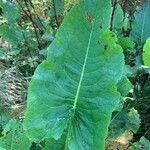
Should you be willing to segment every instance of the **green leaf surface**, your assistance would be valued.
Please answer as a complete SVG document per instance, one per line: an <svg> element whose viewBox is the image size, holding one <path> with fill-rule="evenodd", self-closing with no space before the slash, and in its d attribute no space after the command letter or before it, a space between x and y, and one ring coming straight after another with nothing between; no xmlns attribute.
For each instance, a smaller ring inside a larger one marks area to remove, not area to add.
<svg viewBox="0 0 150 150"><path fill-rule="evenodd" d="M138 112L133 108L129 110L124 109L120 112L117 113L112 120L109 127L109 136L107 137L114 139L118 138L120 136L126 132L127 131L133 131L131 132L136 133L140 125L140 121L141 123Z"/></svg>
<svg viewBox="0 0 150 150"><path fill-rule="evenodd" d="M149 66L150 66L150 38L148 38L144 46L143 51L143 57L144 65Z"/></svg>
<svg viewBox="0 0 150 150"><path fill-rule="evenodd" d="M117 42L120 46L121 44L121 48L122 47L124 51L130 50L134 48L135 44L129 37L124 37L120 36L119 38L118 36L118 41Z"/></svg>
<svg viewBox="0 0 150 150"><path fill-rule="evenodd" d="M45 147L41 150L63 150L65 147L65 136L66 132L62 137L62 138L56 141L57 140L51 139L46 140L45 145Z"/></svg>
<svg viewBox="0 0 150 150"><path fill-rule="evenodd" d="M0 127L4 127L2 126L7 125L5 124L9 121L10 117L10 108L5 108L3 104L3 90L4 88L1 84L0 86ZM1 69L0 76L0 80L2 80L1 77L3 74L6 68L1 66L0 67L0 71Z"/></svg>
<svg viewBox="0 0 150 150"><path fill-rule="evenodd" d="M150 141L145 138L146 137L141 137L140 141L138 142L138 146L139 150L141 147L145 149L143 150L149 150L150 148Z"/></svg>
<svg viewBox="0 0 150 150"><path fill-rule="evenodd" d="M31 145L31 143L25 134L22 127L22 123L14 119L10 120L6 125L3 132L3 137L0 138L0 147L1 149L10 150L29 150Z"/></svg>
<svg viewBox="0 0 150 150"><path fill-rule="evenodd" d="M3 107L5 106L0 105L0 126L2 126L6 124L10 118L10 110L5 108ZM0 96L0 98L1 98L1 97Z"/></svg>
<svg viewBox="0 0 150 150"><path fill-rule="evenodd" d="M107 134L108 127L111 117L112 112L119 101L120 95L117 89L116 84L121 77L123 72L124 59L121 47L116 44L117 37L110 31L106 30L109 26L111 10L111 4L110 0L93 0L95 1L86 0L79 3L71 10L65 18L63 23L58 31L55 39L48 49L48 58L41 64L37 67L29 88L27 112L26 112L24 124L28 134L31 140L36 141L53 138L56 140L64 138L64 150L91 150L104 149L105 141ZM100 29L101 26L104 29Z"/></svg>
<svg viewBox="0 0 150 150"><path fill-rule="evenodd" d="M7 21L8 23L12 23L16 22L16 20L20 18L20 14L19 7L14 3L10 1L2 0L0 3L0 5L3 11L3 16Z"/></svg>
<svg viewBox="0 0 150 150"><path fill-rule="evenodd" d="M117 85L118 89L118 90L121 94L123 96L127 96L127 95L129 92L133 87L133 86L126 76L122 76L121 81L120 79Z"/></svg>
<svg viewBox="0 0 150 150"><path fill-rule="evenodd" d="M135 19L132 26L131 37L132 39L138 43L142 44L146 41L149 36L150 38L150 29L149 31L150 23L150 2L146 2L140 7L139 7L135 13Z"/></svg>
<svg viewBox="0 0 150 150"><path fill-rule="evenodd" d="M49 13L50 16L54 16L56 17L63 14L64 10L64 0L51 0L52 2L52 7ZM56 15L57 16L55 16L55 15Z"/></svg>
<svg viewBox="0 0 150 150"><path fill-rule="evenodd" d="M123 20L124 16L123 11L120 5L118 4L117 3L114 15L113 25L115 29L121 29L123 26Z"/></svg>
<svg viewBox="0 0 150 150"><path fill-rule="evenodd" d="M128 76L123 75L121 79L119 81L117 85L117 88L121 95L120 101L118 105L116 106L115 111L120 111L123 109L124 103L126 102L125 99L126 95L127 96L129 92L133 87L133 86L127 77Z"/></svg>
<svg viewBox="0 0 150 150"><path fill-rule="evenodd" d="M21 42L21 41L23 37L23 36L20 29L17 24L7 25L9 24L3 23L5 24L1 24L0 27L0 36L2 36L2 37L13 45L15 46L16 45L20 42Z"/></svg>
<svg viewBox="0 0 150 150"><path fill-rule="evenodd" d="M0 150L6 150L4 148L0 147Z"/></svg>
<svg viewBox="0 0 150 150"><path fill-rule="evenodd" d="M123 23L123 28L126 32L129 28L130 30L130 21L129 17L127 13L124 14Z"/></svg>
<svg viewBox="0 0 150 150"><path fill-rule="evenodd" d="M61 15L59 14L63 13L64 9L64 0L52 0L54 4L54 6L52 7L55 7L57 15ZM54 9L55 8L53 8L53 9Z"/></svg>
<svg viewBox="0 0 150 150"><path fill-rule="evenodd" d="M6 57L7 49L3 48L0 48L0 58L5 58Z"/></svg>
<svg viewBox="0 0 150 150"><path fill-rule="evenodd" d="M150 141L148 140L143 136L144 137L141 137L139 142L134 143L132 147L131 146L131 150L142 150L140 149L146 150L150 150Z"/></svg>
<svg viewBox="0 0 150 150"><path fill-rule="evenodd" d="M64 149L64 143L60 143L59 139L58 141L54 140L50 140L48 141L47 139L46 146L41 150L60 150Z"/></svg>

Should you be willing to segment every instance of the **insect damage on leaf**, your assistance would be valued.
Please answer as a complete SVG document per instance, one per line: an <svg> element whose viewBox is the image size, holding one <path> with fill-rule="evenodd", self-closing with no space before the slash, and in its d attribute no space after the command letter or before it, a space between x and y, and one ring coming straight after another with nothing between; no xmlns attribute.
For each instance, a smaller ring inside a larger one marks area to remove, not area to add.
<svg viewBox="0 0 150 150"><path fill-rule="evenodd" d="M86 20L92 23L94 18L90 15L87 13L86 12L85 18Z"/></svg>
<svg viewBox="0 0 150 150"><path fill-rule="evenodd" d="M117 40L117 36L115 35L116 34L111 31L102 29L100 31L99 43L103 43L104 50L109 50L113 48L118 47L120 50L120 45L116 44Z"/></svg>

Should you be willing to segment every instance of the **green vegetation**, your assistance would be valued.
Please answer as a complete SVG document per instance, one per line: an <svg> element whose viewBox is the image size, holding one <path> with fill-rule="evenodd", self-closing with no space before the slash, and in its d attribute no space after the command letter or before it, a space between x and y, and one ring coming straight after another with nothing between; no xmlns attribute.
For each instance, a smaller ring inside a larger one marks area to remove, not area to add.
<svg viewBox="0 0 150 150"><path fill-rule="evenodd" d="M150 150L150 84L150 34L149 30L150 22L150 1L116 0L40 0L13 0L0 0L0 150L101 150Z"/></svg>

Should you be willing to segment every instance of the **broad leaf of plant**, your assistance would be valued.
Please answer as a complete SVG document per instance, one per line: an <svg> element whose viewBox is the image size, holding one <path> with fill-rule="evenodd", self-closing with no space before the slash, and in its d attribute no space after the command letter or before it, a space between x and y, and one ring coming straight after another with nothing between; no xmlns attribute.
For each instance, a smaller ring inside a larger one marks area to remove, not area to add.
<svg viewBox="0 0 150 150"><path fill-rule="evenodd" d="M31 143L25 134L22 127L22 123L16 120L10 120L6 126L5 127L3 133L3 137L0 138L0 147L1 149L10 150L29 150L31 145Z"/></svg>
<svg viewBox="0 0 150 150"><path fill-rule="evenodd" d="M145 2L144 5L143 5L136 11L134 17L135 15L135 21L133 23L131 34L131 38L132 38L138 43L139 43L143 44L146 40L149 36L150 38L150 29L149 31L150 23L150 2Z"/></svg>
<svg viewBox="0 0 150 150"><path fill-rule="evenodd" d="M143 51L143 57L144 65L149 66L150 66L150 38L148 38L144 46Z"/></svg>
<svg viewBox="0 0 150 150"><path fill-rule="evenodd" d="M57 33L56 38L52 43L48 49L48 57L36 70L30 85L28 93L28 106L24 124L29 137L34 141L40 141L40 140L53 138L57 140L63 137L64 141L64 149L77 150L91 150L104 149L105 141L107 134L108 127L111 117L112 112L119 101L120 95L117 91L116 84L122 75L124 62L122 50L120 46L116 44L117 39L115 35L109 31L104 29L100 29L100 27L107 28L109 27L111 8L111 4L110 0L93 0L95 1L86 0L79 3L71 10L65 18L62 25ZM63 133L66 135L62 137Z"/></svg>

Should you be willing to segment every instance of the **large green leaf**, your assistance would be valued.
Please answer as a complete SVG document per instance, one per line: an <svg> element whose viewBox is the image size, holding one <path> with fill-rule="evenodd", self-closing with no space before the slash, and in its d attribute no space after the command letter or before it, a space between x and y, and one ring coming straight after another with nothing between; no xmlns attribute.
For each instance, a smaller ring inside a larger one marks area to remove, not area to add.
<svg viewBox="0 0 150 150"><path fill-rule="evenodd" d="M149 31L150 23L150 2L145 2L143 6L142 4L141 8L140 6L135 13L135 22L134 20L131 33L131 37L138 43L139 43L143 44L146 40L149 36L150 38L150 29Z"/></svg>
<svg viewBox="0 0 150 150"><path fill-rule="evenodd" d="M47 60L40 64L36 70L30 85L28 93L28 99L27 112L26 112L24 124L30 139L36 141L53 138L56 140L64 138L64 150L98 150L96 149L104 150L105 140L107 135L109 122L110 122L112 112L119 101L120 95L117 90L116 84L122 75L124 62L122 50L120 46L116 44L117 39L114 33L107 30L109 26L111 10L111 0L87 0L79 3L71 10L65 18L62 25L57 33L56 38L52 43L48 49L48 56ZM103 30L99 28L103 26Z"/></svg>

